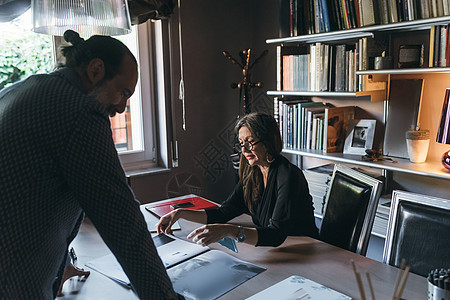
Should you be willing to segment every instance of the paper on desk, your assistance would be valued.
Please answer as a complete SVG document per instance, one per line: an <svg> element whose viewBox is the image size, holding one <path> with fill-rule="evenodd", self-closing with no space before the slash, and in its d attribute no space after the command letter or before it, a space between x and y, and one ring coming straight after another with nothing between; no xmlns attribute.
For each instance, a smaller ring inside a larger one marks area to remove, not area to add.
<svg viewBox="0 0 450 300"><path fill-rule="evenodd" d="M126 287L131 288L130 282L128 278L124 272L121 266L113 254L109 254L86 263L86 266L96 271Z"/></svg>
<svg viewBox="0 0 450 300"><path fill-rule="evenodd" d="M210 250L172 267L167 272L173 284L174 290L178 293L184 296L186 300L194 299L199 300L209 300L218 298L231 290L257 275L265 270L263 267L243 261L227 253L217 250Z"/></svg>
<svg viewBox="0 0 450 300"><path fill-rule="evenodd" d="M165 267L169 268L176 264L209 250L209 248L197 244L182 240L176 237L162 234L153 237L153 240L159 255ZM119 263L113 254L109 254L86 263L86 266L114 280L123 285L131 287L130 282Z"/></svg>
<svg viewBox="0 0 450 300"><path fill-rule="evenodd" d="M162 234L153 238L159 255L167 269L167 272L173 284L175 291L184 296L187 300L192 299L202 300L203 299L215 299L265 270L265 268L240 260L226 253L216 250L211 250L207 247L205 247L167 235ZM86 266L126 286L131 287L130 282L118 262L112 254L87 262Z"/></svg>
<svg viewBox="0 0 450 300"><path fill-rule="evenodd" d="M246 299L247 300L265 300L269 299L286 300L293 300L297 299L306 300L320 300L324 299L331 300L351 300L351 297L345 295L321 284L300 276L293 275L256 294Z"/></svg>

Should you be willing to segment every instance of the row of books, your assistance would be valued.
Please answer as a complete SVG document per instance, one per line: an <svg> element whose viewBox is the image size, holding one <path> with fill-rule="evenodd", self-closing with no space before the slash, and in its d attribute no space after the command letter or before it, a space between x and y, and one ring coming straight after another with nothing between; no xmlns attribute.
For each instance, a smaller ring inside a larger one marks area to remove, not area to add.
<svg viewBox="0 0 450 300"><path fill-rule="evenodd" d="M322 218L324 214L327 195L329 189L334 167L334 164L327 164L303 170L304 175L308 183L309 191L313 201L314 209L314 215L319 218Z"/></svg>
<svg viewBox="0 0 450 300"><path fill-rule="evenodd" d="M429 61L429 67L450 67L450 29L448 25L433 25L430 29L430 38Z"/></svg>
<svg viewBox="0 0 450 300"><path fill-rule="evenodd" d="M278 62L281 74L281 84L278 88L284 91L348 91L352 92L360 90L360 83L359 76L356 76L356 71L361 69L359 64L363 64L359 49L361 42L349 44L330 45L322 43L317 43L291 48L283 47L283 54L281 54L281 45L279 48Z"/></svg>
<svg viewBox="0 0 450 300"><path fill-rule="evenodd" d="M303 149L320 150L324 152L342 152L345 141L346 133L349 121L355 118L356 107L352 106L334 107L327 103L297 99L299 100L280 101L278 111L278 120L283 141L283 147L291 149Z"/></svg>
<svg viewBox="0 0 450 300"><path fill-rule="evenodd" d="M390 193L389 195L385 195L381 197L380 196L379 202L374 220L373 229L372 227L372 232L382 237L386 237L387 230L390 211L391 197Z"/></svg>
<svg viewBox="0 0 450 300"><path fill-rule="evenodd" d="M295 36L340 30L363 27L378 24L384 24L430 18L450 15L450 0L289 0L289 36Z"/></svg>

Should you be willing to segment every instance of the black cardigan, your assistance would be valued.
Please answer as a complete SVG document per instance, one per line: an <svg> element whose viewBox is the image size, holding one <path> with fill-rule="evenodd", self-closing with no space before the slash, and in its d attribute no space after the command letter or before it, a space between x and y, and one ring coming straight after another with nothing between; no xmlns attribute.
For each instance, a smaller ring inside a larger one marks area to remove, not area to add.
<svg viewBox="0 0 450 300"><path fill-rule="evenodd" d="M309 193L308 185L302 171L282 156L280 155L270 167L267 181L267 185L259 201L253 208L254 213L250 213L244 201L242 184L238 183L234 190L219 209L207 209L207 223L225 223L234 218L244 213L251 215L258 232L258 241L256 246L277 246L283 243L287 236L298 236L305 235L317 238L318 232L315 222L313 211L314 211L312 199Z"/></svg>

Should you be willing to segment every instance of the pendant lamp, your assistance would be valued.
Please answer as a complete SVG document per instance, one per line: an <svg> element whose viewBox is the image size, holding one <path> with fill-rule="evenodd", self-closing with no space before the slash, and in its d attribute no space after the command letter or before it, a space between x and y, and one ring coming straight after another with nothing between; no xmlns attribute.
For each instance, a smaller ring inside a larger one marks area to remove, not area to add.
<svg viewBox="0 0 450 300"><path fill-rule="evenodd" d="M127 34L131 32L131 24L127 0L32 0L31 3L33 23L33 32L57 36L63 36L64 32L69 29L76 31L83 37L89 37L93 35L101 35L114 36Z"/></svg>

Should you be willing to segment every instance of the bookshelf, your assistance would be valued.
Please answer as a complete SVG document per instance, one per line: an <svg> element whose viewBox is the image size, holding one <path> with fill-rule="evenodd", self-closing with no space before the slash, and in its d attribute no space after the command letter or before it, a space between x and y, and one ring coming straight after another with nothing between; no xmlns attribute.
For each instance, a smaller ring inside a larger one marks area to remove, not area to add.
<svg viewBox="0 0 450 300"><path fill-rule="evenodd" d="M291 45L299 45L319 43L334 44L338 42L345 42L357 40L364 38L374 38L377 33L425 30L429 30L433 25L445 25L450 23L450 16L439 17L387 24L369 26L357 28L296 36L269 39L265 40L267 44L276 44L285 47ZM378 85L373 86L368 85L359 90L355 86L353 91L306 91L284 90L278 84L277 91L268 91L267 95L281 97L287 96L334 97L355 97L368 96L373 97L373 101L383 101L387 95L386 87L382 88ZM368 81L362 76L373 75L420 74L429 73L450 73L450 67L424 67L420 68L391 69L375 70L355 70L355 78L358 77L363 81ZM389 78L385 78L384 81L387 85Z"/></svg>
<svg viewBox="0 0 450 300"><path fill-rule="evenodd" d="M287 90L267 91L267 95L275 97L275 103L282 102L286 98L294 96L328 98L353 98L357 101L358 97L367 96L372 97L371 101L387 101L389 82L392 76L411 75L436 74L445 73L450 74L450 67L425 67L423 68L389 69L379 70L357 70L354 76L360 76L366 79L366 89L362 91L299 91ZM379 25L375 25L351 29L342 30L281 38L266 39L266 44L276 44L282 47L289 45L307 44L311 43L324 42L331 43L366 38L373 38L377 33L384 32L405 32L419 30L426 30L435 25L442 25L450 23L450 16L439 17ZM411 163L406 159L395 159L399 162L395 164L387 161L375 163L361 160L361 156L349 155L341 153L325 153L321 150L297 149L284 148L282 152L301 156L318 158L330 161L339 162L363 166L385 170L389 172L400 172L449 180L450 174L441 166L439 162L428 162L421 164L415 164ZM278 108L274 110L278 113ZM383 114L387 115L386 110Z"/></svg>
<svg viewBox="0 0 450 300"><path fill-rule="evenodd" d="M425 63L423 65L428 67L416 68L390 69L376 70L372 69L356 70L354 75L365 81L364 90L354 91L307 91L281 90L279 82L281 71L277 69L277 91L267 91L267 95L274 97L274 113L276 117L280 113L278 104L297 96L316 100L324 97L323 101L333 100L336 104L342 100L347 103L351 101L358 105L359 97L369 97L371 102L383 102L383 122L385 127L388 113L389 91L391 80L409 78L423 78L428 91L423 95L429 106L422 114L431 116L439 114L436 103L442 100L442 96L430 95L430 91L445 90L445 87L450 87L450 67L430 67ZM412 163L407 159L392 157L396 162L385 160L374 162L363 160L361 155L353 155L341 153L327 153L322 150L314 150L302 148L285 146L281 152L297 157L301 163L302 167L316 163L315 159L325 162L349 164L358 167L365 167L380 171L385 180L384 193L390 193L392 189L390 181L402 174L413 175L414 180L422 181L421 178L426 179L416 186L421 187L427 186L430 190L421 191L424 193L435 193L434 189L440 192L450 179L450 174L441 164L439 158L435 157L429 159L424 163L416 164ZM327 43L331 45L349 41L353 43L357 40L366 38L370 39L379 36L389 38L389 47L395 47L391 42L391 36L415 33L415 31L429 32L431 26L450 24L450 16L440 17L380 25L376 25L358 28L282 38L267 39L266 44L275 44L279 48L305 45L313 43ZM376 219L377 224L373 229L372 234L384 239L385 235L389 208L379 206ZM424 122L425 128L431 129L433 120L430 116L428 121ZM439 146L433 145L435 152L444 153L440 150ZM315 212L317 218L321 217L320 212ZM389 200L387 194L383 203ZM282 51L277 51L278 57ZM428 43L423 47L429 47ZM367 98L362 99L367 102Z"/></svg>

